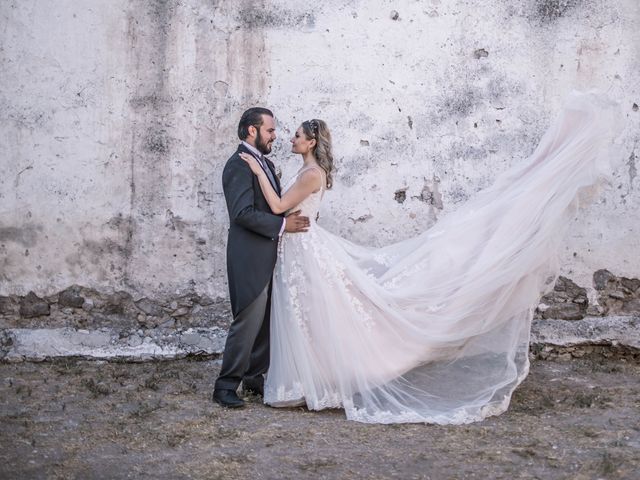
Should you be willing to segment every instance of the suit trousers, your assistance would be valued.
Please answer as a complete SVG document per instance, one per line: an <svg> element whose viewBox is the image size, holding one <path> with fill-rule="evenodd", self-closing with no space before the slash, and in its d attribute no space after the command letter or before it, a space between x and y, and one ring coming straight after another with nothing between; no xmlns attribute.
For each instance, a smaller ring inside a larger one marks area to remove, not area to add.
<svg viewBox="0 0 640 480"><path fill-rule="evenodd" d="M214 387L217 390L221 389L236 390L242 380L253 383L262 383L262 375L267 372L269 364L270 305L271 301L271 281L252 303L236 315L230 327L226 341L221 370Z"/></svg>

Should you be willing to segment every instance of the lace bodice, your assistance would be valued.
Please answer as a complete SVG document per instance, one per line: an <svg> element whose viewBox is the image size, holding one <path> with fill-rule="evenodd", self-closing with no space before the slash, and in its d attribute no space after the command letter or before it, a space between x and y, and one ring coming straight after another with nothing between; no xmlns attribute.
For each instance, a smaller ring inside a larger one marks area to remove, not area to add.
<svg viewBox="0 0 640 480"><path fill-rule="evenodd" d="M308 170L315 169L321 172L323 180L320 190L311 194L296 206L291 208L290 211L294 211L301 210L301 215L306 216L313 222L316 220L325 188L326 179L324 171L320 168L315 166L303 167L295 176L294 176L286 182L282 190L283 194L294 184L302 173Z"/></svg>

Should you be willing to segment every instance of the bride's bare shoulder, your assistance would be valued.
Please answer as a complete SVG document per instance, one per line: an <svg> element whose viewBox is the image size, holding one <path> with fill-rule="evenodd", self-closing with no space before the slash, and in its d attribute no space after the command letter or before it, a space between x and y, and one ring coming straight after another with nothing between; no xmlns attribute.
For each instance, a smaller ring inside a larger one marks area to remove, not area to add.
<svg viewBox="0 0 640 480"><path fill-rule="evenodd" d="M324 171L320 167L314 166L309 166L301 171L298 175L298 181L310 186L314 186L314 192L321 188L324 184Z"/></svg>

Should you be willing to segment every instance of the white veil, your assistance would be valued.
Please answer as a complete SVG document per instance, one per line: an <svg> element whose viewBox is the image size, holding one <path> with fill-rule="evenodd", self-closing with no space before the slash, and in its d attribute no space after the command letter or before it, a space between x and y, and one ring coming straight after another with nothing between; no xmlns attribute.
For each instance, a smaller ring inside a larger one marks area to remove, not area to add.
<svg viewBox="0 0 640 480"><path fill-rule="evenodd" d="M297 363L297 370L309 369L308 374L298 376L309 408L327 407L320 399L323 391L334 391L350 420L379 423L419 422L442 423L466 423L505 411L515 388L527 375L530 322L539 298L553 284L558 272L558 250L581 190L596 184L611 171L611 142L620 126L616 106L594 93L573 93L555 123L550 127L529 159L499 176L493 184L419 236L382 248L369 248L356 245L315 226L311 239L321 261L302 251L286 253L295 262L310 262L294 267L303 270L310 285L332 285L305 299L305 309L318 319L309 323L311 342L302 338L283 340L289 333L273 331L274 348L282 349L278 341L291 341L285 348L293 352L287 363ZM274 294L274 315L288 315L282 310L293 301L285 290ZM275 384L285 373L275 368L268 383Z"/></svg>

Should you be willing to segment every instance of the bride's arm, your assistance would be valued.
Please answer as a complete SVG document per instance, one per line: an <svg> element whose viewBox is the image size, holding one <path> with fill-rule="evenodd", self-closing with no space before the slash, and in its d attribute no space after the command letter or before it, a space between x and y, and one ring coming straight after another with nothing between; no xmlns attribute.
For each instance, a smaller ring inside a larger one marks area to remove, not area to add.
<svg viewBox="0 0 640 480"><path fill-rule="evenodd" d="M282 197L278 196L264 171L253 156L246 154L241 154L241 156L249 165L254 173L258 178L261 189L273 213L278 214L282 213L297 205L303 200L311 194L319 190L322 180L321 173L316 169L310 169L302 173L298 178L292 187L288 189Z"/></svg>

